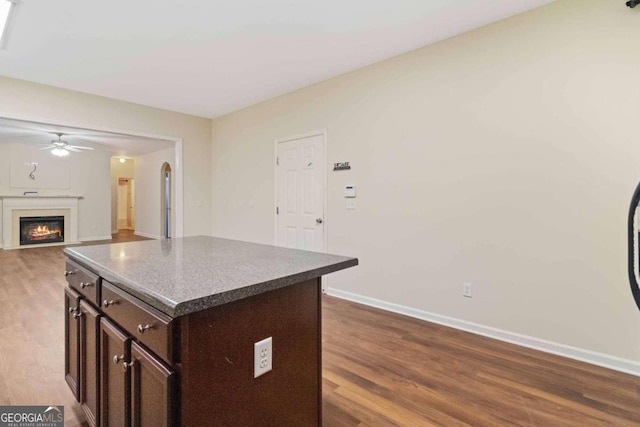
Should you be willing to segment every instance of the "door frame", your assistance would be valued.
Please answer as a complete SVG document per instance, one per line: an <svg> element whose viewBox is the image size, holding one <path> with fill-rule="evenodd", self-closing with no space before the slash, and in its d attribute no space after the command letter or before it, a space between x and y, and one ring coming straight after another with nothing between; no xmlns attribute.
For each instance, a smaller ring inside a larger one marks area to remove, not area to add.
<svg viewBox="0 0 640 427"><path fill-rule="evenodd" d="M323 198L323 248L323 252L327 253L328 243L328 180L327 172L328 162L328 147L327 138L328 134L327 129L319 129L283 138L274 139L274 156L273 160L274 174L274 205L273 209L274 217L274 244L278 247L278 216L277 212L278 204L278 150L279 144L294 140L316 136L322 136L324 152L324 158L325 166L322 172L323 187L324 191ZM325 278L323 276L323 284Z"/></svg>
<svg viewBox="0 0 640 427"><path fill-rule="evenodd" d="M129 180L128 185L132 191L132 196L133 208L135 211L135 188L134 190L135 182L135 178L129 177L119 176L117 177L116 196L116 227L118 230L120 229L118 221L119 221L118 214L119 204L120 206L119 199L119 191L120 184L119 186L120 179L125 179ZM131 227L125 227L125 229L135 231L135 216L134 211L131 211L131 208L127 208L128 215L131 215L131 223L132 223Z"/></svg>

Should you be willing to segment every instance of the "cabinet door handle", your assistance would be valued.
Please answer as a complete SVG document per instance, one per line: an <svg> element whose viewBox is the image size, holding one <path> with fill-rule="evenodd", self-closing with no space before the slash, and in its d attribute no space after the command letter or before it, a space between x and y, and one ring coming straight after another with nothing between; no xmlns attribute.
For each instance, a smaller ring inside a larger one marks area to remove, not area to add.
<svg viewBox="0 0 640 427"><path fill-rule="evenodd" d="M88 287L90 287L94 285L94 283L92 282L81 282L80 285L81 288L84 289Z"/></svg>
<svg viewBox="0 0 640 427"><path fill-rule="evenodd" d="M139 324L137 328L139 333L142 334L147 330L152 329L153 326L151 324L147 324L143 326L142 324Z"/></svg>
<svg viewBox="0 0 640 427"><path fill-rule="evenodd" d="M84 314L80 311L78 311L73 314L74 319L78 319Z"/></svg>
<svg viewBox="0 0 640 427"><path fill-rule="evenodd" d="M70 313L68 314L72 314L75 313L78 309L78 307L69 307L68 312Z"/></svg>
<svg viewBox="0 0 640 427"><path fill-rule="evenodd" d="M134 365L135 361L135 359L133 359L130 363L124 362L123 363L123 371L126 372L127 372L128 368L132 367Z"/></svg>
<svg viewBox="0 0 640 427"><path fill-rule="evenodd" d="M71 270L69 271L65 270L64 273L65 277L75 274L76 274L77 270Z"/></svg>
<svg viewBox="0 0 640 427"><path fill-rule="evenodd" d="M103 302L103 306L106 307L110 306L111 305L115 305L119 302L116 300L104 300Z"/></svg>
<svg viewBox="0 0 640 427"><path fill-rule="evenodd" d="M120 361L124 359L124 355L122 356L115 355L113 358L113 363L117 365Z"/></svg>

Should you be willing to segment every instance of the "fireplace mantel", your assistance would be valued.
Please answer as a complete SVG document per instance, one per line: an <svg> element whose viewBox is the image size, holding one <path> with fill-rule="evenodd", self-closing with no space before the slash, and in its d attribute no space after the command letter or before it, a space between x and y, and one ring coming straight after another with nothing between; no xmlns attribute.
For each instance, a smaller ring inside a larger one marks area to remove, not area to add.
<svg viewBox="0 0 640 427"><path fill-rule="evenodd" d="M78 238L78 201L83 196L68 196L70 195L48 196L0 195L0 201L2 205L2 248L8 249L20 248L18 236L19 231L16 226L16 217L20 215L20 211L29 212L29 215L34 215L34 212L45 216L53 211L59 212L63 211L65 218L65 241L61 243L51 244L52 245L79 243Z"/></svg>

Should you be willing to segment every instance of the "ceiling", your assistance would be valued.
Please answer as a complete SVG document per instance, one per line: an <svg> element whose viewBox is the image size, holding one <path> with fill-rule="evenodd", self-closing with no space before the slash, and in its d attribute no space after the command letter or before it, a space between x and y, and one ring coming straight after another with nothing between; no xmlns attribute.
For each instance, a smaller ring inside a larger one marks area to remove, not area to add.
<svg viewBox="0 0 640 427"><path fill-rule="evenodd" d="M20 0L16 6L5 49L0 52L0 75L26 80L209 118L217 117L260 102L456 35L548 3L553 0L277 0L194 0L183 2L156 0L112 1L62 0Z"/></svg>

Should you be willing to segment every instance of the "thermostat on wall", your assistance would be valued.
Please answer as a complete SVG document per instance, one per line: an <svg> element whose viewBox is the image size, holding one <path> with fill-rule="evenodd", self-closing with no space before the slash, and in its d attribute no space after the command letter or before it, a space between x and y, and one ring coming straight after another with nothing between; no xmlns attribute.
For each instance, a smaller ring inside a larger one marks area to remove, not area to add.
<svg viewBox="0 0 640 427"><path fill-rule="evenodd" d="M344 197L347 198L355 198L356 196L356 187L353 185L346 185L344 191Z"/></svg>

